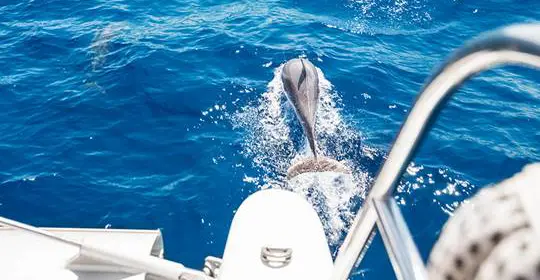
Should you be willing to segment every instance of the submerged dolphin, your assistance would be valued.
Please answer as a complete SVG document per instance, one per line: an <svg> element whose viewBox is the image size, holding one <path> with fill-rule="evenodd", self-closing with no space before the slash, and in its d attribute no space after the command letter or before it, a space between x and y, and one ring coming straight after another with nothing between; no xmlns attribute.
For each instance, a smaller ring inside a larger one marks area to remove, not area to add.
<svg viewBox="0 0 540 280"><path fill-rule="evenodd" d="M105 65L107 55L109 54L109 49L112 42L117 36L121 35L124 30L128 27L125 22L114 22L109 24L102 29L98 30L91 44L91 49L93 53L92 64L92 69L95 71Z"/></svg>
<svg viewBox="0 0 540 280"><path fill-rule="evenodd" d="M310 159L304 160L292 166L287 173L287 177L291 178L297 175L308 172L317 172L332 171L336 172L349 173L349 169L337 161L323 157L318 157L317 151L315 127L316 121L316 116L319 99L319 79L317 69L309 60L302 58L288 60L283 67L281 77L286 94L288 99L294 108L297 116L302 126L312 152L314 157Z"/></svg>

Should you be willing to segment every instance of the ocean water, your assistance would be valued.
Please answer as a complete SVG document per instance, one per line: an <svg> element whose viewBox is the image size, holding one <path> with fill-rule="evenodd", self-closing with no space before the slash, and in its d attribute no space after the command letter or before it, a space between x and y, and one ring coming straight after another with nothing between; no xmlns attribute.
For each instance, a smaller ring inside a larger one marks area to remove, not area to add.
<svg viewBox="0 0 540 280"><path fill-rule="evenodd" d="M0 215L38 226L162 229L167 258L200 269L205 256L222 254L230 222L238 205L250 194L263 188L285 188L304 195L321 217L333 254L337 251L396 134L422 84L442 61L460 45L482 32L513 23L533 22L540 19L540 2L536 0L492 0L486 1L437 0L237 1L130 1L2 0L0 8ZM425 260L442 227L457 207L484 186L515 174L526 164L540 160L540 72L510 67L489 71L466 83L443 113L406 172L395 195ZM354 176L337 181L324 173L316 180L306 176L285 184L285 173L290 164L309 154L293 112L283 95L279 75L282 63L294 57L306 57L321 70L321 100L317 124L321 152L349 164ZM362 264L355 270L352 279L385 279L394 276L379 236L375 238Z"/></svg>

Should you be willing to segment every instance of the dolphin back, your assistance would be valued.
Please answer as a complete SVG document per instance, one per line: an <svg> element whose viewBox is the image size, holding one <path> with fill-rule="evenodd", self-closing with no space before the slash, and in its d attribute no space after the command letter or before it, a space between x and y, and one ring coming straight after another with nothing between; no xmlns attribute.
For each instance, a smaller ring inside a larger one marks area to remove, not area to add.
<svg viewBox="0 0 540 280"><path fill-rule="evenodd" d="M314 156L316 157L315 132L316 115L319 98L319 79L316 67L308 59L299 58L290 60L284 65L281 76L284 88L288 99L294 107L297 116L302 125Z"/></svg>

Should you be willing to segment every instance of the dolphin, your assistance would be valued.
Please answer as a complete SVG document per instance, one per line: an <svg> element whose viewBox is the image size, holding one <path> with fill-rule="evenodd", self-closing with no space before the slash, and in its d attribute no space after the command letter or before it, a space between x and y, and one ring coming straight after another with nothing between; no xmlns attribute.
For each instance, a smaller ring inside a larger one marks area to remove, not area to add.
<svg viewBox="0 0 540 280"><path fill-rule="evenodd" d="M319 79L316 67L308 60L304 58L297 58L287 61L283 67L281 77L283 85L287 98L295 110L296 115L302 126L305 135L309 144L313 157L302 161L290 167L287 173L287 178L291 178L297 175L308 172L322 172L329 171L345 173L350 173L349 169L337 161L324 157L318 156L317 149L315 128L317 111L319 99Z"/></svg>
<svg viewBox="0 0 540 280"><path fill-rule="evenodd" d="M91 49L93 53L92 66L92 70L96 71L100 68L105 64L107 55L109 54L109 50L111 42L125 30L128 26L123 22L114 22L109 24L102 29L98 30L91 44Z"/></svg>

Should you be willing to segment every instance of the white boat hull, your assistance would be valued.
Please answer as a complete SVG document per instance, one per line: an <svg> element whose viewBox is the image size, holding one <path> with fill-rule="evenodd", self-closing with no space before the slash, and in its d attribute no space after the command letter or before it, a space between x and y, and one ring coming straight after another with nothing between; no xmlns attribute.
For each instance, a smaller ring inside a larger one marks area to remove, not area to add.
<svg viewBox="0 0 540 280"><path fill-rule="evenodd" d="M228 237L221 266L218 275L218 280L271 280L291 280L306 279L315 280L322 279L326 280L330 278L333 267L332 258L320 219L310 204L297 194L282 190L265 190L254 193L244 201L238 210L233 220Z"/></svg>

